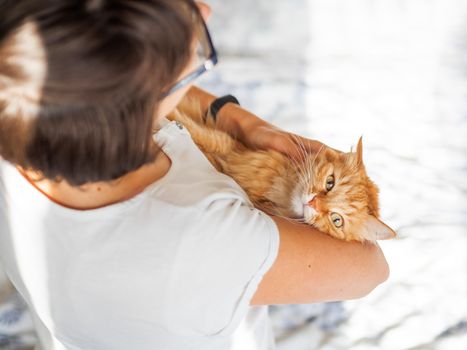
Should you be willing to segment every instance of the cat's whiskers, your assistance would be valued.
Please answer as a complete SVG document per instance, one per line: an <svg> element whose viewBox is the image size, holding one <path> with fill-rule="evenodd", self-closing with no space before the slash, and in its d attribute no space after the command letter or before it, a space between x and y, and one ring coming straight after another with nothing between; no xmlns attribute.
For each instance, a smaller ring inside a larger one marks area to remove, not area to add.
<svg viewBox="0 0 467 350"><path fill-rule="evenodd" d="M303 161L300 161L291 156L287 156L288 158L293 164L298 172L297 173L298 179L304 186L309 186L311 180L311 176L310 169L305 166L304 162L306 160L307 154L302 141L296 136L292 134L291 137L297 142L294 142L301 157L303 157Z"/></svg>
<svg viewBox="0 0 467 350"><path fill-rule="evenodd" d="M291 136L295 142L294 142L300 155L302 159L301 161L289 156L288 158L294 166L297 171L296 173L297 179L297 184L294 190L291 195L294 196L298 196L297 200L302 206L304 205L302 196L303 192L307 192L311 185L312 181L312 169L309 164L308 157L309 153L306 149L302 140L296 136L292 134ZM307 223L304 217L303 218L302 222ZM291 198L291 202L293 202L295 198ZM303 215L304 216L304 210L302 207Z"/></svg>
<svg viewBox="0 0 467 350"><path fill-rule="evenodd" d="M292 139L293 139L299 153L303 161L301 161L297 160L292 157L289 157L296 166L301 170L303 170L302 172L306 177L310 178L311 176L310 169L304 165L308 156L308 152L303 142L300 138L295 135L291 134Z"/></svg>
<svg viewBox="0 0 467 350"><path fill-rule="evenodd" d="M296 164L296 169L298 170L297 177L298 183L299 183L306 188L310 186L311 182L311 176L306 168L306 166L302 164Z"/></svg>
<svg viewBox="0 0 467 350"><path fill-rule="evenodd" d="M312 177L311 174L312 169L316 161L318 156L324 148L326 146L322 143L318 151L315 155L313 159L313 160L309 166L305 164L307 160L307 156L309 155L308 151L305 146L303 141L298 137L297 136L292 134L292 138L296 141L297 148L300 153L301 151L301 157L302 155L304 160L305 161L301 162L294 160L296 159L290 158L295 164L298 168L301 168L306 172L307 178L311 180Z"/></svg>
<svg viewBox="0 0 467 350"><path fill-rule="evenodd" d="M301 156L305 159L308 153L305 146L303 141L297 136L293 134L290 134L290 135L296 146L298 146L297 150L298 150Z"/></svg>
<svg viewBox="0 0 467 350"><path fill-rule="evenodd" d="M324 148L325 146L326 145L322 144L319 149L314 158L312 162L311 167L313 167L315 162L316 162L316 160L318 156Z"/></svg>
<svg viewBox="0 0 467 350"><path fill-rule="evenodd" d="M326 145L322 144L319 149L317 153L315 155L310 165L309 166L305 165L304 166L305 168L310 170L310 172L313 168L318 157L320 153L321 153L325 146ZM310 183L307 184L310 185L311 183L311 178L312 180L311 174L309 178Z"/></svg>
<svg viewBox="0 0 467 350"><path fill-rule="evenodd" d="M312 178L310 174L319 154L321 153L324 148L324 143L319 149L312 161L311 164L308 161L299 163L300 162L296 162L296 168L300 171L297 173L298 177L298 186L303 186L304 189L309 189L312 181ZM303 143L298 139L297 139L298 143ZM301 175L305 172L307 172L305 176ZM301 204L306 205L306 202ZM300 196L300 201L302 200ZM309 191L304 191L307 192Z"/></svg>

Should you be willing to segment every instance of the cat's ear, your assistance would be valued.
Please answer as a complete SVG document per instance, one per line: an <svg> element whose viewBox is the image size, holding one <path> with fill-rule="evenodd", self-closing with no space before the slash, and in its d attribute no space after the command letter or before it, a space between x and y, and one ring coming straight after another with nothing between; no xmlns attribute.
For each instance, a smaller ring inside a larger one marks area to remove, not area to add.
<svg viewBox="0 0 467 350"><path fill-rule="evenodd" d="M364 165L363 164L363 154L362 137L360 137L358 142L356 151L354 152L352 146L350 153L345 153L345 155L346 159L358 168L359 168Z"/></svg>
<svg viewBox="0 0 467 350"><path fill-rule="evenodd" d="M397 236L396 232L380 220L373 216L374 215L369 215L367 220L364 226L365 233L365 237L369 240L382 240L394 238Z"/></svg>
<svg viewBox="0 0 467 350"><path fill-rule="evenodd" d="M362 140L362 135L359 139L357 146L356 155L356 157L357 165L360 166L363 164L363 158L362 151L363 153Z"/></svg>

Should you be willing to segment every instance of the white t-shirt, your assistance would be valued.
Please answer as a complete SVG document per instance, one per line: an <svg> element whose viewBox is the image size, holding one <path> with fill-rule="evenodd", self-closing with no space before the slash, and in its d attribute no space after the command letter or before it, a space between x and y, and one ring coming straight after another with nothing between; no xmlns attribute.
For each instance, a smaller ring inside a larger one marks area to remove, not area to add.
<svg viewBox="0 0 467 350"><path fill-rule="evenodd" d="M43 350L215 350L237 349L241 350L274 349L273 338L267 314L267 306L251 307L249 303L260 281L276 259L279 243L278 229L272 219L254 208L243 190L230 178L216 171L195 145L186 129L177 123L164 120L164 125L155 136L172 162L169 172L132 199L94 210L81 211L66 208L52 202L35 189L7 161L0 161L0 258L5 270L30 307Z"/></svg>

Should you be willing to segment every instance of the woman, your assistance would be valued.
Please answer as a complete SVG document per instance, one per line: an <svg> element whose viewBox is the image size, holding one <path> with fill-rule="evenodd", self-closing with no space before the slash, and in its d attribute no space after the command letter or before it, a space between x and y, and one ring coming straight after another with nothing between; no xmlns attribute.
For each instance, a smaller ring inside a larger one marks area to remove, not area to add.
<svg viewBox="0 0 467 350"><path fill-rule="evenodd" d="M387 264L379 246L338 241L307 226L297 225L255 210L235 181L215 171L191 140L185 128L164 118L186 94L199 100L205 111L216 98L192 85L194 79L217 62L204 20L210 15L207 5L186 0L120 0L58 1L32 0L2 3L0 10L0 181L0 258L9 277L27 302L33 316L42 349L272 349L274 344L266 313L268 304L301 303L361 298L389 277ZM295 146L288 135L225 99L216 101L217 127L235 135L250 148L272 148L295 156ZM318 143L303 139L311 151Z"/></svg>

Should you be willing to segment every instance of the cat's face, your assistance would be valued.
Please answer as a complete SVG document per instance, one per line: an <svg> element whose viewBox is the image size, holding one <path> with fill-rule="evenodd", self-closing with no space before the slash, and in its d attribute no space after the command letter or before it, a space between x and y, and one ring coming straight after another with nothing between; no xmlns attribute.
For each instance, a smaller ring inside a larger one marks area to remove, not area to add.
<svg viewBox="0 0 467 350"><path fill-rule="evenodd" d="M320 230L340 239L363 241L373 241L379 239L388 239L396 236L395 232L378 219L379 214L378 199L378 190L376 186L367 176L362 160L362 143L360 139L355 153L342 153L329 148L324 148L316 155L311 155L305 160L304 167L299 170L299 180L293 191L291 201L292 210L296 216Z"/></svg>

